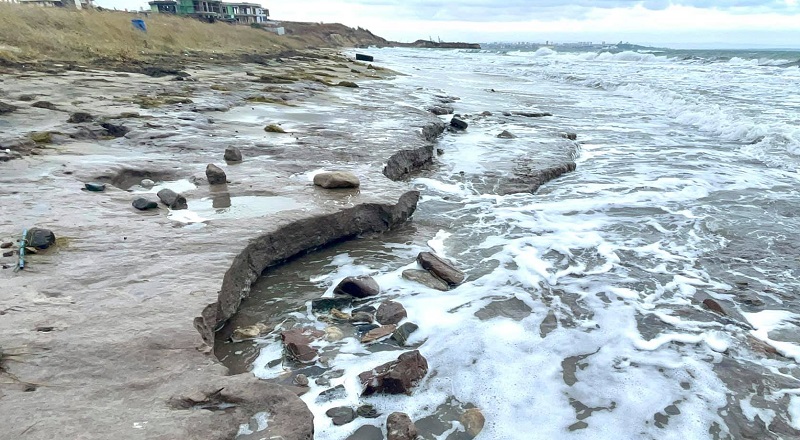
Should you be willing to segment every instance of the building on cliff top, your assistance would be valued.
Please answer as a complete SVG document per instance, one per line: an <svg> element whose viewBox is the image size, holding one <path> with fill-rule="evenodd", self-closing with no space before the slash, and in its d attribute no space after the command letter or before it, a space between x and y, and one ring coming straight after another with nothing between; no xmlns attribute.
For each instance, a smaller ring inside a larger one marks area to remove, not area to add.
<svg viewBox="0 0 800 440"><path fill-rule="evenodd" d="M149 2L152 12L163 13L195 17L208 21L214 21L219 20L246 24L266 22L270 12L259 4L240 2L223 2L219 0L154 0Z"/></svg>

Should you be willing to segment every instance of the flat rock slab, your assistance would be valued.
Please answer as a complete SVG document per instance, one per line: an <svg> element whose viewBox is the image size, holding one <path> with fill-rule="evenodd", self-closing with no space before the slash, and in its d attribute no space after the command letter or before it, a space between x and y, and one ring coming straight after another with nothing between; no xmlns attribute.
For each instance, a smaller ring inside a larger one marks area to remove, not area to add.
<svg viewBox="0 0 800 440"><path fill-rule="evenodd" d="M426 270L413 269L409 269L402 272L402 277L410 281L416 282L430 288L442 291L446 291L450 289L450 287L447 283L436 277Z"/></svg>
<svg viewBox="0 0 800 440"><path fill-rule="evenodd" d="M397 326L393 324L388 325L384 325L377 328L373 329L368 332L361 338L361 342L365 344L375 342L383 338L387 337L395 332Z"/></svg>
<svg viewBox="0 0 800 440"><path fill-rule="evenodd" d="M329 189L337 189L358 188L360 185L360 179L352 173L341 171L332 171L330 172L321 172L314 175L313 181L314 185Z"/></svg>

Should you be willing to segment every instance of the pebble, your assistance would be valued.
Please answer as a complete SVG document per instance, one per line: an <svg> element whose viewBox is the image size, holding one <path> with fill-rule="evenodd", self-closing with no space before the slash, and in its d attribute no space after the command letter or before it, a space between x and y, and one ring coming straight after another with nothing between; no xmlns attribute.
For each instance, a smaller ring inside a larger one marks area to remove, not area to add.
<svg viewBox="0 0 800 440"><path fill-rule="evenodd" d="M157 209L158 205L156 202L142 197L135 199L132 203L133 207L139 210L146 210Z"/></svg>
<svg viewBox="0 0 800 440"><path fill-rule="evenodd" d="M153 180L149 179L144 179L140 182L140 186L141 186L146 189L152 188L155 184L155 183Z"/></svg>
<svg viewBox="0 0 800 440"><path fill-rule="evenodd" d="M293 380L294 384L295 384L302 387L307 387L309 384L309 379L303 374L299 374L295 376Z"/></svg>
<svg viewBox="0 0 800 440"><path fill-rule="evenodd" d="M101 192L105 190L106 189L106 185L101 183L85 183L85 189L89 191L96 192Z"/></svg>
<svg viewBox="0 0 800 440"><path fill-rule="evenodd" d="M485 418L479 408L470 408L465 411L460 418L460 421L465 428L467 433L473 438L477 436L483 429L485 422Z"/></svg>
<svg viewBox="0 0 800 440"><path fill-rule="evenodd" d="M380 416L380 415L373 405L365 404L358 407L357 411L357 415L364 418L376 418Z"/></svg>
<svg viewBox="0 0 800 440"><path fill-rule="evenodd" d="M324 329L325 334L324 339L329 342L334 342L342 340L344 337L342 330L335 326L329 326Z"/></svg>

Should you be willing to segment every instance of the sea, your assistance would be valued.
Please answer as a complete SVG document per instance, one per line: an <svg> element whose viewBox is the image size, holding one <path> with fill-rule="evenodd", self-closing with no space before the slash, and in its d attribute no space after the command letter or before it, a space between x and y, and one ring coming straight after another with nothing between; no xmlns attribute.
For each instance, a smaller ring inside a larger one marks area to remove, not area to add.
<svg viewBox="0 0 800 440"><path fill-rule="evenodd" d="M423 439L470 439L460 414L477 407L486 419L477 439L531 440L536 439L800 439L800 67L800 51L561 51L548 48L526 51L371 48L376 65L399 72L374 89L373 104L426 108L444 99L471 124L464 133L444 133L435 146L443 151L433 168L413 176L407 185L422 192L418 208L408 225L386 234L341 243L266 272L254 287L253 300L283 325L328 326L311 315L310 297L332 296L333 287L347 275L372 275L382 287L381 299L394 299L407 309L407 321L419 325L404 348L389 340L365 347L351 331L340 342L320 343L325 361L298 371L281 362L282 344L274 333L253 345L246 367L258 377L277 380L302 370L310 379L310 390L301 397L315 414L316 439L366 439L385 426L386 415L399 410L410 415ZM429 372L410 395L360 397L358 375L415 348L428 360ZM577 169L546 183L534 192L500 193L492 183L502 169L573 159ZM416 267L415 256L425 250L437 252L467 274L466 282L445 293L402 279L401 271ZM337 406L358 407L367 402L382 416L335 426L325 412ZM341 384L345 391L325 399L320 393ZM543 117L515 117L519 111L552 113ZM496 137L503 129L515 134L514 140ZM567 132L578 134L575 142L560 137Z"/></svg>

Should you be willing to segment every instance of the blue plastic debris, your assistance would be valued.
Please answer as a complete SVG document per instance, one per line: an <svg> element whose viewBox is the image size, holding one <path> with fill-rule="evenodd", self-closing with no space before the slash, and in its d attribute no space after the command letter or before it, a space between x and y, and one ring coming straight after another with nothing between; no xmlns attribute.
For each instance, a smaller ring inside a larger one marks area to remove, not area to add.
<svg viewBox="0 0 800 440"><path fill-rule="evenodd" d="M140 19L132 19L131 22L134 27L135 28L142 31L143 32L147 32L146 24L145 24L144 20Z"/></svg>

